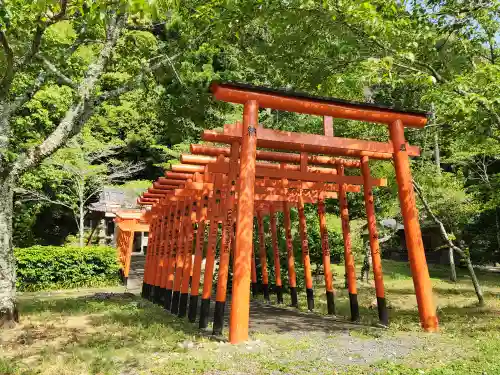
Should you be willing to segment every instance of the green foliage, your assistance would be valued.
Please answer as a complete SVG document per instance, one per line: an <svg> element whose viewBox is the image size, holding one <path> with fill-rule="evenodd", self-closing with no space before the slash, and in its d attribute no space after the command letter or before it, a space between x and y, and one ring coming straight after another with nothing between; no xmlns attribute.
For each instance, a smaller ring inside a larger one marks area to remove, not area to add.
<svg viewBox="0 0 500 375"><path fill-rule="evenodd" d="M23 291L30 291L65 288L86 287L117 284L119 267L115 248L100 246L83 247L34 246L29 248L15 248L15 255L17 267L17 289Z"/></svg>

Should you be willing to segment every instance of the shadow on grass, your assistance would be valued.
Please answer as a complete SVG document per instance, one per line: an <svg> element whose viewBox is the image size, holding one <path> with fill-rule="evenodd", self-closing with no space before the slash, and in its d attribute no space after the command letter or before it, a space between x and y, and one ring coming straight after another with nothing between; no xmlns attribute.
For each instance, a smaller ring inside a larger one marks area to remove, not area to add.
<svg viewBox="0 0 500 375"><path fill-rule="evenodd" d="M118 293L116 294L109 294L109 298L99 297L99 294L86 296L51 299L38 299L22 300L19 302L19 306L21 314L34 314L47 312L52 313L63 314L90 313L108 310L110 306L119 307L128 304L132 301L138 299L135 295L128 293Z"/></svg>

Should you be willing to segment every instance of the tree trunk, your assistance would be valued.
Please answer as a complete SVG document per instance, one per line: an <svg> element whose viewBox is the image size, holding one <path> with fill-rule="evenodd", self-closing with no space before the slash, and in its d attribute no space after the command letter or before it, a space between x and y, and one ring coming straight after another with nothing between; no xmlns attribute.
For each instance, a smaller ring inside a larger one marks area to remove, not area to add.
<svg viewBox="0 0 500 375"><path fill-rule="evenodd" d="M83 198L81 198L79 205L79 244L80 248L83 248L84 246L84 205Z"/></svg>
<svg viewBox="0 0 500 375"><path fill-rule="evenodd" d="M450 272L450 280L454 282L458 281L457 280L457 277L455 264L454 259L454 252L452 247L449 247L449 254Z"/></svg>
<svg viewBox="0 0 500 375"><path fill-rule="evenodd" d="M495 208L495 218L496 230L497 248L497 252L499 252L500 254L500 220L498 212L498 208Z"/></svg>
<svg viewBox="0 0 500 375"><path fill-rule="evenodd" d="M477 278L472 264L469 256L464 257L464 258L466 262L468 270L470 274L473 285L478 299L478 303L481 307L482 306L484 305L484 297L481 290L478 279Z"/></svg>
<svg viewBox="0 0 500 375"><path fill-rule="evenodd" d="M12 240L12 226L13 204L13 178L8 174L7 177L0 176L0 327L13 327L19 318L15 300L16 294L16 288L15 284L16 276L15 260L13 251Z"/></svg>
<svg viewBox="0 0 500 375"><path fill-rule="evenodd" d="M435 162L437 169L437 173L440 174L441 174L441 167L440 156L439 139L439 135L437 129L434 134L434 156Z"/></svg>
<svg viewBox="0 0 500 375"><path fill-rule="evenodd" d="M443 224L433 212L424 196L420 186L413 180L413 185L416 192L423 204L425 209L437 225L439 226L442 238L448 243L449 247L455 251L466 261L468 270L478 299L478 303L480 306L484 305L484 298L477 278L471 262L470 257L463 249L458 246L456 246L450 238Z"/></svg>
<svg viewBox="0 0 500 375"><path fill-rule="evenodd" d="M370 270L372 267L372 261L371 250L369 245L368 243L365 247L365 254L361 271L361 281L366 281L367 284L369 281L369 276Z"/></svg>

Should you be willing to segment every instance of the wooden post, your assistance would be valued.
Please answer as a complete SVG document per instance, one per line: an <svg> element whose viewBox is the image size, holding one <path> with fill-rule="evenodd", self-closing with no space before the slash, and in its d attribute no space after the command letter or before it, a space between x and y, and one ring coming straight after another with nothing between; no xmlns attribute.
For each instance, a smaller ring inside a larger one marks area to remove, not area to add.
<svg viewBox="0 0 500 375"><path fill-rule="evenodd" d="M223 220L222 236L217 285L215 309L214 314L213 335L221 335L223 330L225 303L226 299L231 247L231 242L233 235L233 214L235 202L236 184L238 169L239 143L235 142L231 145L230 167L228 177L229 189L226 189L224 198L223 211L224 215Z"/></svg>
<svg viewBox="0 0 500 375"><path fill-rule="evenodd" d="M161 301L164 307L167 291L166 285L167 283L167 276L170 259L170 252L171 250L170 245L170 241L169 236L171 235L172 219L171 221L172 206L172 202L167 202L166 205L165 217L165 221L166 221L164 234L162 240L162 245L164 248L164 254L162 260L162 270L160 280Z"/></svg>
<svg viewBox="0 0 500 375"><path fill-rule="evenodd" d="M304 274L306 286L307 302L308 306L308 310L312 311L314 308L314 297L312 276L311 272L310 257L309 253L307 232L306 219L304 211L304 204L302 194L299 194L298 202L299 224L302 248L302 259L304 266Z"/></svg>
<svg viewBox="0 0 500 375"><path fill-rule="evenodd" d="M344 184L339 184L339 198L344 246L345 265L345 269L348 287L350 304L351 317L351 321L355 321L359 320L359 306L357 296L357 290L355 268L355 263L351 248L351 243L349 219L347 196ZM344 175L344 166L340 164L337 168L337 172L339 176Z"/></svg>
<svg viewBox="0 0 500 375"><path fill-rule="evenodd" d="M157 282L157 278L159 261L160 255L159 257L160 245L161 231L163 227L164 223L164 219L162 216L162 211L163 209L161 205L159 205L158 210L158 217L157 226L155 232L154 240L153 257L153 263L154 265L151 270L151 276L152 292L150 298L152 302L156 303L158 302L159 286Z"/></svg>
<svg viewBox="0 0 500 375"><path fill-rule="evenodd" d="M130 268L131 260L131 256L133 248L134 240L134 233L135 233L132 228L130 231L129 243L127 245L126 253L125 262L123 270L123 276L124 278L123 283L127 288L128 277Z"/></svg>
<svg viewBox="0 0 500 375"><path fill-rule="evenodd" d="M411 269L420 317L421 324L425 331L434 332L438 330L438 321L433 301L432 288L427 265L422 239L414 193L410 165L404 133L404 126L402 120L398 120L389 125L390 135L394 150L394 163L398 185L398 190L402 216L405 229L405 235Z"/></svg>
<svg viewBox="0 0 500 375"><path fill-rule="evenodd" d="M182 275L184 266L184 257L185 244L188 233L187 232L187 225L188 227L187 218L187 210L189 206L189 200L185 200L182 205L180 212L178 210L179 220L179 226L177 242L177 248L176 263L174 280L172 301L171 308L171 312L174 314L178 314L179 310L180 295L180 291L182 279Z"/></svg>
<svg viewBox="0 0 500 375"><path fill-rule="evenodd" d="M180 317L186 316L189 293L189 288L191 275L193 243L193 237L194 223L196 219L195 215L193 215L193 209L195 206L196 202L192 202L188 207L189 207L187 218L187 229L185 246L184 255L184 265L182 278L181 285L181 292L178 315Z"/></svg>
<svg viewBox="0 0 500 375"><path fill-rule="evenodd" d="M276 215L274 206L271 202L270 209L270 220L271 230L272 244L274 259L275 275L275 279L277 298L277 303L282 304L283 302L282 285L280 263L280 257L278 243L276 221Z"/></svg>
<svg viewBox="0 0 500 375"><path fill-rule="evenodd" d="M172 202L172 209L170 213L170 218L169 243L168 245L170 250L169 255L167 266L166 279L166 292L164 306L165 310L170 310L171 308L173 292L174 276L178 248L177 247L177 240L179 235L180 205L179 201L175 202Z"/></svg>
<svg viewBox="0 0 500 375"><path fill-rule="evenodd" d="M189 304L189 309L188 318L190 322L194 322L196 319L198 300L201 273L201 269L203 257L203 251L205 235L205 219L206 221L208 202L203 198L209 196L205 194L199 202L201 213L201 217L198 226L196 235L195 250L194 262L191 289L191 294Z"/></svg>
<svg viewBox="0 0 500 375"><path fill-rule="evenodd" d="M232 308L231 306L229 339L231 343L236 344L248 339L251 260L251 254L253 235L254 196L255 188L255 171L257 138L258 114L259 104L252 100L245 103L243 115L243 133L239 175L239 193L237 211L235 260L234 265Z"/></svg>
<svg viewBox="0 0 500 375"><path fill-rule="evenodd" d="M324 200L320 197L318 204L318 211L320 227L322 250L325 284L327 303L327 311L329 315L335 315L334 292L330 262L330 255L328 239L328 233L326 225L326 217Z"/></svg>
<svg viewBox="0 0 500 375"><path fill-rule="evenodd" d="M291 307L298 307L298 302L296 286L296 275L294 263L294 254L292 237L291 232L291 225L290 210L289 206L287 202L283 202L284 211L283 212L284 217L285 233L286 242L287 250L287 258L288 274L290 291L291 299Z"/></svg>
<svg viewBox="0 0 500 375"><path fill-rule="evenodd" d="M379 320L382 325L387 326L388 324L388 314L385 297L381 257L378 236L372 187L370 183L370 176L369 159L366 155L361 158L361 170L364 181L364 196L369 236L369 241L372 259L372 265L374 276Z"/></svg>
<svg viewBox="0 0 500 375"><path fill-rule="evenodd" d="M151 260L152 236L154 235L154 231L156 223L156 219L154 215L152 215L151 220L149 226L149 234L148 245L146 253L145 265L144 270L143 282L141 294L142 298L149 299L150 291L151 291L151 287L149 283L149 274L151 266ZM120 231L119 229L117 239L117 243L119 243L120 235Z"/></svg>
<svg viewBox="0 0 500 375"><path fill-rule="evenodd" d="M255 254L254 243L252 240L252 244L251 267L251 288L253 297L257 296L257 277L255 259Z"/></svg>
<svg viewBox="0 0 500 375"><path fill-rule="evenodd" d="M262 278L262 289L265 301L269 301L270 299L269 292L267 262L267 253L265 241L265 236L263 216L261 211L258 211L257 214L258 231L259 245L259 258L261 266Z"/></svg>
<svg viewBox="0 0 500 375"><path fill-rule="evenodd" d="M218 205L217 201L221 201L221 195L220 188L222 184L222 174L214 174L214 191L212 199L209 202L209 210L208 214L210 221L209 233L206 258L205 263L205 268L203 284L202 298L200 308L199 328L203 329L207 328L208 324L213 278L214 266L219 223L216 217L216 213Z"/></svg>
<svg viewBox="0 0 500 375"><path fill-rule="evenodd" d="M162 198L160 209L161 224L158 242L158 250L157 269L156 273L155 280L156 289L154 298L155 298L154 302L158 304L162 303L163 294L161 283L162 273L163 273L165 250L166 252L164 238L167 227L168 222L167 211L167 206Z"/></svg>

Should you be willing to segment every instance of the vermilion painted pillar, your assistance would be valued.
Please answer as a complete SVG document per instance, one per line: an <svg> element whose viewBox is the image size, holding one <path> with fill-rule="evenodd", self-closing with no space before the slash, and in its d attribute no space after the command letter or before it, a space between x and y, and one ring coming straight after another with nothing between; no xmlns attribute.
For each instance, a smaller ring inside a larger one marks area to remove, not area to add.
<svg viewBox="0 0 500 375"><path fill-rule="evenodd" d="M151 217L149 228L149 238L147 250L146 255L144 273L143 280L143 284L141 294L142 297L148 299L151 291L151 287L149 279L149 275L151 267L151 257L153 241L152 238L153 237L156 224L156 218L153 213ZM119 231L117 235L121 235L121 231ZM117 238L120 239L120 237Z"/></svg>
<svg viewBox="0 0 500 375"><path fill-rule="evenodd" d="M257 277L255 259L255 253L254 244L252 241L252 245L251 266L251 283L252 295L255 297L257 294Z"/></svg>
<svg viewBox="0 0 500 375"><path fill-rule="evenodd" d="M264 296L264 300L269 301L270 300L269 291L269 286L267 264L267 252L265 242L265 238L264 223L263 219L262 212L258 211L257 214L258 231L259 245L259 258L261 266L262 278L262 289Z"/></svg>
<svg viewBox="0 0 500 375"><path fill-rule="evenodd" d="M273 253L274 257L275 275L275 280L277 296L277 303L282 304L283 302L282 285L280 263L280 257L278 243L276 221L276 215L275 210L273 204L270 204L270 218L271 232Z"/></svg>
<svg viewBox="0 0 500 375"><path fill-rule="evenodd" d="M169 222L168 245L167 245L169 249L167 261L166 280L165 289L166 287L164 306L165 309L170 310L171 306L172 297L173 289L174 273L176 257L177 250L176 243L178 233L177 232L177 212L179 208L179 202L171 202L172 209L171 207Z"/></svg>
<svg viewBox="0 0 500 375"><path fill-rule="evenodd" d="M283 209L285 231L285 235L287 251L287 257L288 275L292 307L298 307L298 302L296 286L296 275L294 263L294 254L292 237L291 233L290 210L289 206L287 202L283 202Z"/></svg>
<svg viewBox="0 0 500 375"><path fill-rule="evenodd" d="M302 259L304 266L304 274L306 286L307 302L308 306L308 310L312 311L314 308L314 297L312 276L311 271L310 258L308 244L307 232L306 219L304 211L304 204L302 194L299 194L298 205L299 221L299 225L302 247Z"/></svg>
<svg viewBox="0 0 500 375"><path fill-rule="evenodd" d="M177 242L179 225L180 211L180 202L176 201L177 202L172 202L172 209L170 215L171 226L170 230L169 239L169 257L167 265L166 280L166 294L164 303L164 307L166 310L170 310L172 301L173 291L174 277L176 264L177 252Z"/></svg>
<svg viewBox="0 0 500 375"><path fill-rule="evenodd" d="M328 239L328 233L326 225L326 217L324 200L320 198L318 202L318 213L319 217L321 238L322 250L325 284L327 303L327 311L329 315L335 315L334 292L330 262L330 255Z"/></svg>
<svg viewBox="0 0 500 375"><path fill-rule="evenodd" d="M134 233L135 233L133 229L131 229L130 233L129 242L127 248L124 267L123 268L123 282L125 286L126 287L127 287L129 271L130 270L131 258L133 248L134 240Z"/></svg>
<svg viewBox="0 0 500 375"><path fill-rule="evenodd" d="M351 315L351 320L356 322L359 318L359 306L357 296L357 290L354 257L351 248L351 243L347 197L346 192L344 188L344 184L339 184L339 197L341 216L341 220L344 244L345 269L347 280L349 295ZM341 176L344 174L344 166L340 164L337 168L338 175Z"/></svg>
<svg viewBox="0 0 500 375"><path fill-rule="evenodd" d="M158 299L158 286L157 282L158 266L160 258L160 243L161 233L163 226L164 221L163 212L163 207L160 205L158 208L158 223L155 231L154 244L153 259L154 265L151 270L151 284L153 287L150 298L152 302L157 303Z"/></svg>
<svg viewBox="0 0 500 375"><path fill-rule="evenodd" d="M184 254L184 265L182 278L181 285L181 294L180 299L178 316L182 317L186 316L187 310L187 306L189 294L189 289L191 274L192 260L193 240L194 220L192 213L193 207L195 203L192 203L189 208L187 223L187 227L186 240Z"/></svg>
<svg viewBox="0 0 500 375"><path fill-rule="evenodd" d="M172 202L166 202L166 212L165 216L166 226L162 240L164 248L164 253L162 261L163 264L160 278L160 282L161 300L164 306L167 292L166 286L167 280L168 265L170 260L170 242L169 237L171 233L172 219L171 221L172 206Z"/></svg>
<svg viewBox="0 0 500 375"><path fill-rule="evenodd" d="M255 175L258 115L259 106L257 102L252 100L245 104L243 115L243 129L239 176L239 193L237 209L235 259L234 264L232 305L230 315L230 324L229 339L231 343L236 344L248 339L251 261L253 234L254 197L255 187Z"/></svg>
<svg viewBox="0 0 500 375"><path fill-rule="evenodd" d="M198 300L200 282L201 274L201 269L203 257L203 252L205 233L205 222L206 214L202 213L202 217L198 225L196 236L195 251L194 261L192 282L191 287L191 294L189 304L189 310L188 317L190 322L194 322L196 319ZM203 205L203 200L199 203ZM202 208L204 211L207 208Z"/></svg>
<svg viewBox="0 0 500 375"><path fill-rule="evenodd" d="M221 335L223 330L225 303L226 299L231 247L231 241L233 236L234 208L236 201L235 197L238 168L239 144L235 141L231 146L231 154L229 164L229 168L228 179L229 189L227 189L224 203L224 211L221 247L219 265L219 270L217 283L216 300L214 314L213 335Z"/></svg>
<svg viewBox="0 0 500 375"><path fill-rule="evenodd" d="M167 211L167 207L163 199L162 200L160 212L161 218L161 224L158 243L158 250L157 269L155 279L156 290L155 291L154 302L158 304L162 303L163 293L161 286L161 277L163 272L165 251L166 251L165 246L164 238L167 227L168 222Z"/></svg>
<svg viewBox="0 0 500 375"><path fill-rule="evenodd" d="M372 187L370 181L370 175L369 160L367 156L363 156L361 159L361 169L363 177L364 195L367 218L369 237L369 242L371 251L372 261L377 301L379 320L382 325L387 326L388 324L388 315L385 296L382 267L376 220Z"/></svg>
<svg viewBox="0 0 500 375"><path fill-rule="evenodd" d="M397 183L402 216L405 229L405 235L411 269L418 306L421 324L426 331L433 332L438 330L438 321L435 308L433 301L432 288L425 255L414 194L410 165L404 133L404 124L399 120L389 125L390 135L394 150L394 163L396 174Z"/></svg>
<svg viewBox="0 0 500 375"><path fill-rule="evenodd" d="M186 200L181 206L181 210L179 224L179 235L177 241L177 251L175 273L174 280L172 301L171 308L171 312L174 314L178 314L179 310L180 295L180 291L184 266L185 254L184 255L185 248L185 244L188 234L187 227L191 224L187 221L191 219L188 216L190 201Z"/></svg>
<svg viewBox="0 0 500 375"><path fill-rule="evenodd" d="M207 328L208 324L210 305L210 301L212 289L215 257L219 223L216 214L217 200L221 201L220 189L222 182L222 176L219 174L214 174L214 193L210 203L209 211L208 215L210 220L210 224L205 264L205 268L203 284L202 298L200 308L199 328L203 329Z"/></svg>

